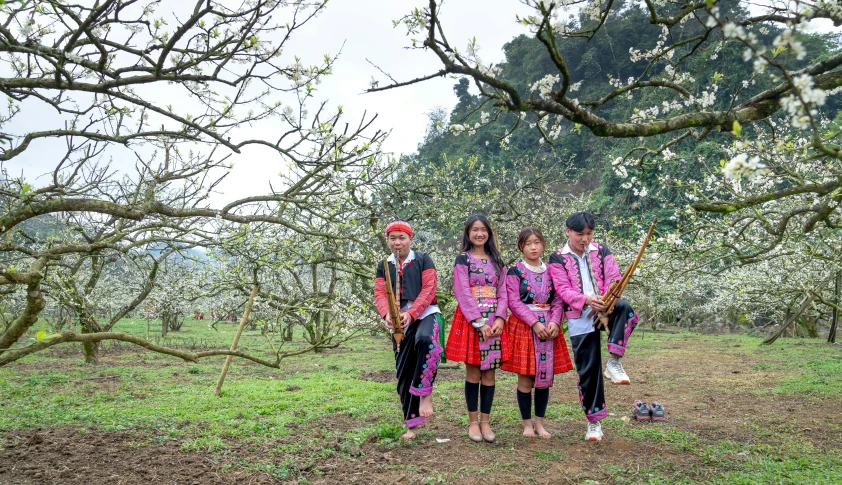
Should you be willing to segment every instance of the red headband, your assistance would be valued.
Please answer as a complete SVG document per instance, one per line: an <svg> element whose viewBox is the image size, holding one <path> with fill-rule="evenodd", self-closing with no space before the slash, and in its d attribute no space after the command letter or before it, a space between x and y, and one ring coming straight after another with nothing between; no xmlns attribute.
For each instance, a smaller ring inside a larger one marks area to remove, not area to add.
<svg viewBox="0 0 842 485"><path fill-rule="evenodd" d="M407 222L401 220L397 220L388 224L385 231L386 235L388 236L390 232L397 231L407 233L412 238L413 234L411 227Z"/></svg>

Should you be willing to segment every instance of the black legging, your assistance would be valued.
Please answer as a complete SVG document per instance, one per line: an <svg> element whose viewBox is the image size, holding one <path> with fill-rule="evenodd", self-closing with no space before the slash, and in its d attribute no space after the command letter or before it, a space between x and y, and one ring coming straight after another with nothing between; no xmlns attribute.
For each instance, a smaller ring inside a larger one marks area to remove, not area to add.
<svg viewBox="0 0 842 485"><path fill-rule="evenodd" d="M601 351L601 332L593 331L589 333L570 337L574 357L574 361L579 378L578 386L581 406L589 422L598 421L607 416L607 408L605 400ZM619 355L624 355L628 339L638 322L638 317L626 300L619 299L609 318L608 329L608 350Z"/></svg>
<svg viewBox="0 0 842 485"><path fill-rule="evenodd" d="M545 417L547 407L549 398L549 388L539 388L535 390L534 404L535 402L535 416L541 418ZM518 406L523 420L531 419L532 396L532 392L522 392L517 389L517 396Z"/></svg>
<svg viewBox="0 0 842 485"><path fill-rule="evenodd" d="M422 319L415 321L404 329L404 335L399 353L393 338L393 347L395 351L396 367L396 375L398 379L397 391L400 396L405 421L409 427L413 427L426 421L419 414L419 406L420 398L431 393L436 374L439 361L443 350L438 341L439 326L436 314L432 314Z"/></svg>

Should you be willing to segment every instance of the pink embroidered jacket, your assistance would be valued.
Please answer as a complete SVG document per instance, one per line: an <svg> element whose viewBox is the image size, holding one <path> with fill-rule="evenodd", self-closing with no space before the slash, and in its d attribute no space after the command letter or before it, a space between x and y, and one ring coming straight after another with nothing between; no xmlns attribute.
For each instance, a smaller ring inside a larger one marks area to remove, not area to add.
<svg viewBox="0 0 842 485"><path fill-rule="evenodd" d="M457 257L454 266L454 275L453 280L454 296L463 315L469 323L483 317L484 312L480 309L478 299L471 293L471 287L491 286L496 288L496 312L492 315L488 315L488 324L492 325L496 318L501 318L505 321L508 317L506 282L507 268L503 267L498 271L490 259L480 260L463 252Z"/></svg>
<svg viewBox="0 0 842 485"><path fill-rule="evenodd" d="M520 320L531 327L538 321L536 313L527 306L531 304L549 304L546 311L549 315L549 323L555 323L561 327L563 302L554 290L551 280L546 288L541 291L541 279L551 279L549 269L544 273L535 273L526 268L523 262L519 262L509 268L506 283L508 298L507 302L509 311Z"/></svg>
<svg viewBox="0 0 842 485"><path fill-rule="evenodd" d="M571 252L568 244L550 255L548 267L556 293L560 296L563 302L566 317L570 319L579 318L585 304L586 296L583 292L583 277L590 277L580 274L578 262ZM588 248L589 260L595 281L594 286L600 295L605 294L613 281L619 281L622 277L617 262L607 246L596 243L591 243Z"/></svg>

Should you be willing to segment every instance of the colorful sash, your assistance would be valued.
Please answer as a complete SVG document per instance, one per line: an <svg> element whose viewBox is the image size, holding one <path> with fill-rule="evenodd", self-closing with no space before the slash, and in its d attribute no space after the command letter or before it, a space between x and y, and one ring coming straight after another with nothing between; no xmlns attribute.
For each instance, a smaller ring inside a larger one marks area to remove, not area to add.
<svg viewBox="0 0 842 485"><path fill-rule="evenodd" d="M536 273L527 270L520 262L521 272L533 302L527 305L540 323L546 327L549 321L550 306L547 302L550 289L548 272ZM552 387L554 379L554 339L542 339L532 332L535 356L535 375L534 388ZM559 338L565 338L561 334Z"/></svg>
<svg viewBox="0 0 842 485"><path fill-rule="evenodd" d="M492 286L472 286L470 289L473 296L478 299L483 298L492 298L496 300L497 294L497 288Z"/></svg>
<svg viewBox="0 0 842 485"><path fill-rule="evenodd" d="M473 296L476 298L481 315L485 320L485 325L492 326L494 322L497 305L497 298L496 287L490 286L474 286L470 288ZM485 370L496 369L500 367L502 355L501 337L497 336L486 340L481 339L479 343L480 357L480 369Z"/></svg>
<svg viewBox="0 0 842 485"><path fill-rule="evenodd" d="M542 339L532 331L535 354L535 375L534 388L552 387L554 380L554 339ZM548 322L549 310L545 311L535 312L535 314L541 324L548 326ZM564 338L561 334L556 338Z"/></svg>

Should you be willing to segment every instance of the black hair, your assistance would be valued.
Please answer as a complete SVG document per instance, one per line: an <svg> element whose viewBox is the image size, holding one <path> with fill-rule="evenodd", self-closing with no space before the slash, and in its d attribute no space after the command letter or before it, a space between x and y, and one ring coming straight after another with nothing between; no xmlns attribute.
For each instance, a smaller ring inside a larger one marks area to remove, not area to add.
<svg viewBox="0 0 842 485"><path fill-rule="evenodd" d="M517 240L517 246L519 251L523 252L523 248L524 248L527 241L531 236L535 235L539 240L544 247L546 247L547 242L542 232L539 228L532 226L526 226L520 233Z"/></svg>
<svg viewBox="0 0 842 485"><path fill-rule="evenodd" d="M580 211L571 215L567 218L565 223L567 228L574 231L580 232L586 228L593 230L595 227L594 215L586 211Z"/></svg>
<svg viewBox="0 0 842 485"><path fill-rule="evenodd" d="M487 218L479 214L475 214L469 217L464 227L462 243L462 252L468 252L472 249L473 245L470 240L469 234L472 225L478 221L482 222L486 228L488 233L488 238L484 244L484 248L486 253L492 261L498 274L501 271L504 265L501 255L497 247L496 239L490 224Z"/></svg>

